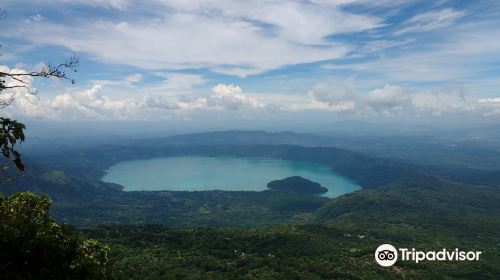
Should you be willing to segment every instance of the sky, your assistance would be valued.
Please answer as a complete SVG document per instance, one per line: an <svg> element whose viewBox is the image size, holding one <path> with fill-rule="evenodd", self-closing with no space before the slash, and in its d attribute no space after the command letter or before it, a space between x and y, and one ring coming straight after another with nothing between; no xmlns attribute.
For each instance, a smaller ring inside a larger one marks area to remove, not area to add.
<svg viewBox="0 0 500 280"><path fill-rule="evenodd" d="M202 0L179 1L169 0L136 1L132 0L36 0L26 1L0 0L0 6L5 12L0 22L0 70L9 72L36 71L49 63L56 64L72 56L80 58L79 71L69 75L77 81L75 85L63 80L49 79L26 80L39 91L37 97L22 89L2 94L5 96L15 95L16 101L2 112L18 119L65 121L138 121L145 120L238 127L249 123L278 126L288 124L317 125L352 119L374 120L427 121L453 120L460 122L473 119L495 122L500 116L500 1L331 0L258 0L254 1Z"/></svg>

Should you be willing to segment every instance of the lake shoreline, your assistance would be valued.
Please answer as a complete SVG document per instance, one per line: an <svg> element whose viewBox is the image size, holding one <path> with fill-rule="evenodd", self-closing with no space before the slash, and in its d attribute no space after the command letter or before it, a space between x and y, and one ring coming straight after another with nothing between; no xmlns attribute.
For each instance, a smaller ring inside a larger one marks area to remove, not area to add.
<svg viewBox="0 0 500 280"><path fill-rule="evenodd" d="M221 191L267 191L267 183L271 181L297 175L319 182L329 190L323 197L334 197L361 189L361 187L348 178L332 171L330 166L322 164L298 161L286 160L269 157L239 157L217 156L213 157L201 156L175 156L173 157L161 157L118 162L103 171L102 181L122 185L125 191L208 191L216 190ZM166 187L170 184L175 187Z"/></svg>

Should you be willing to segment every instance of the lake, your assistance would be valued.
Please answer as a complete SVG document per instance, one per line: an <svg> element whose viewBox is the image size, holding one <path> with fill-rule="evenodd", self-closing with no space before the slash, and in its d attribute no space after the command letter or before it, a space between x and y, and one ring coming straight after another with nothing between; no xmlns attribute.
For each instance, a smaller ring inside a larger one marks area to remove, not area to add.
<svg viewBox="0 0 500 280"><path fill-rule="evenodd" d="M360 189L358 185L350 180L331 171L329 166L313 163L292 161L269 158L204 157L199 156L184 156L180 157L168 157L143 160L136 160L120 162L110 167L102 180L106 182L116 183L122 185L126 191L143 190L199 191L206 190L249 191L262 191L267 189L267 183L271 181L297 175L319 183L329 190L323 196L334 197Z"/></svg>

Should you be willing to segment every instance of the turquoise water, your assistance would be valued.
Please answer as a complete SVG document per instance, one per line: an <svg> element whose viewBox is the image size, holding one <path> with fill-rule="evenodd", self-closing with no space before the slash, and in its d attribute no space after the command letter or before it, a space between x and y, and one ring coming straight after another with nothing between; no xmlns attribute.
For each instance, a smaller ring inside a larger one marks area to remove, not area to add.
<svg viewBox="0 0 500 280"><path fill-rule="evenodd" d="M181 157L170 157L128 161L118 163L110 167L102 180L123 185L126 191L137 190L163 190L186 191L214 190L249 191L261 191L267 189L266 184L271 181L297 175L319 183L330 190L324 196L333 197L360 189L360 187L348 179L332 172L327 165L267 158L204 157L198 156L183 156Z"/></svg>

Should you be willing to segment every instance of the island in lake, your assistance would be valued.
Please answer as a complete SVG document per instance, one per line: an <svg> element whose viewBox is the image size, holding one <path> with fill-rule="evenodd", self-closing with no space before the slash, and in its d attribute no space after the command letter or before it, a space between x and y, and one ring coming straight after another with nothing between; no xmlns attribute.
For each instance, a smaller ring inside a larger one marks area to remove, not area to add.
<svg viewBox="0 0 500 280"><path fill-rule="evenodd" d="M328 190L327 188L323 187L318 183L299 176L291 176L293 177L288 177L284 179L271 181L267 185L268 188L273 191L288 192L294 193L313 194L322 194L327 192Z"/></svg>

